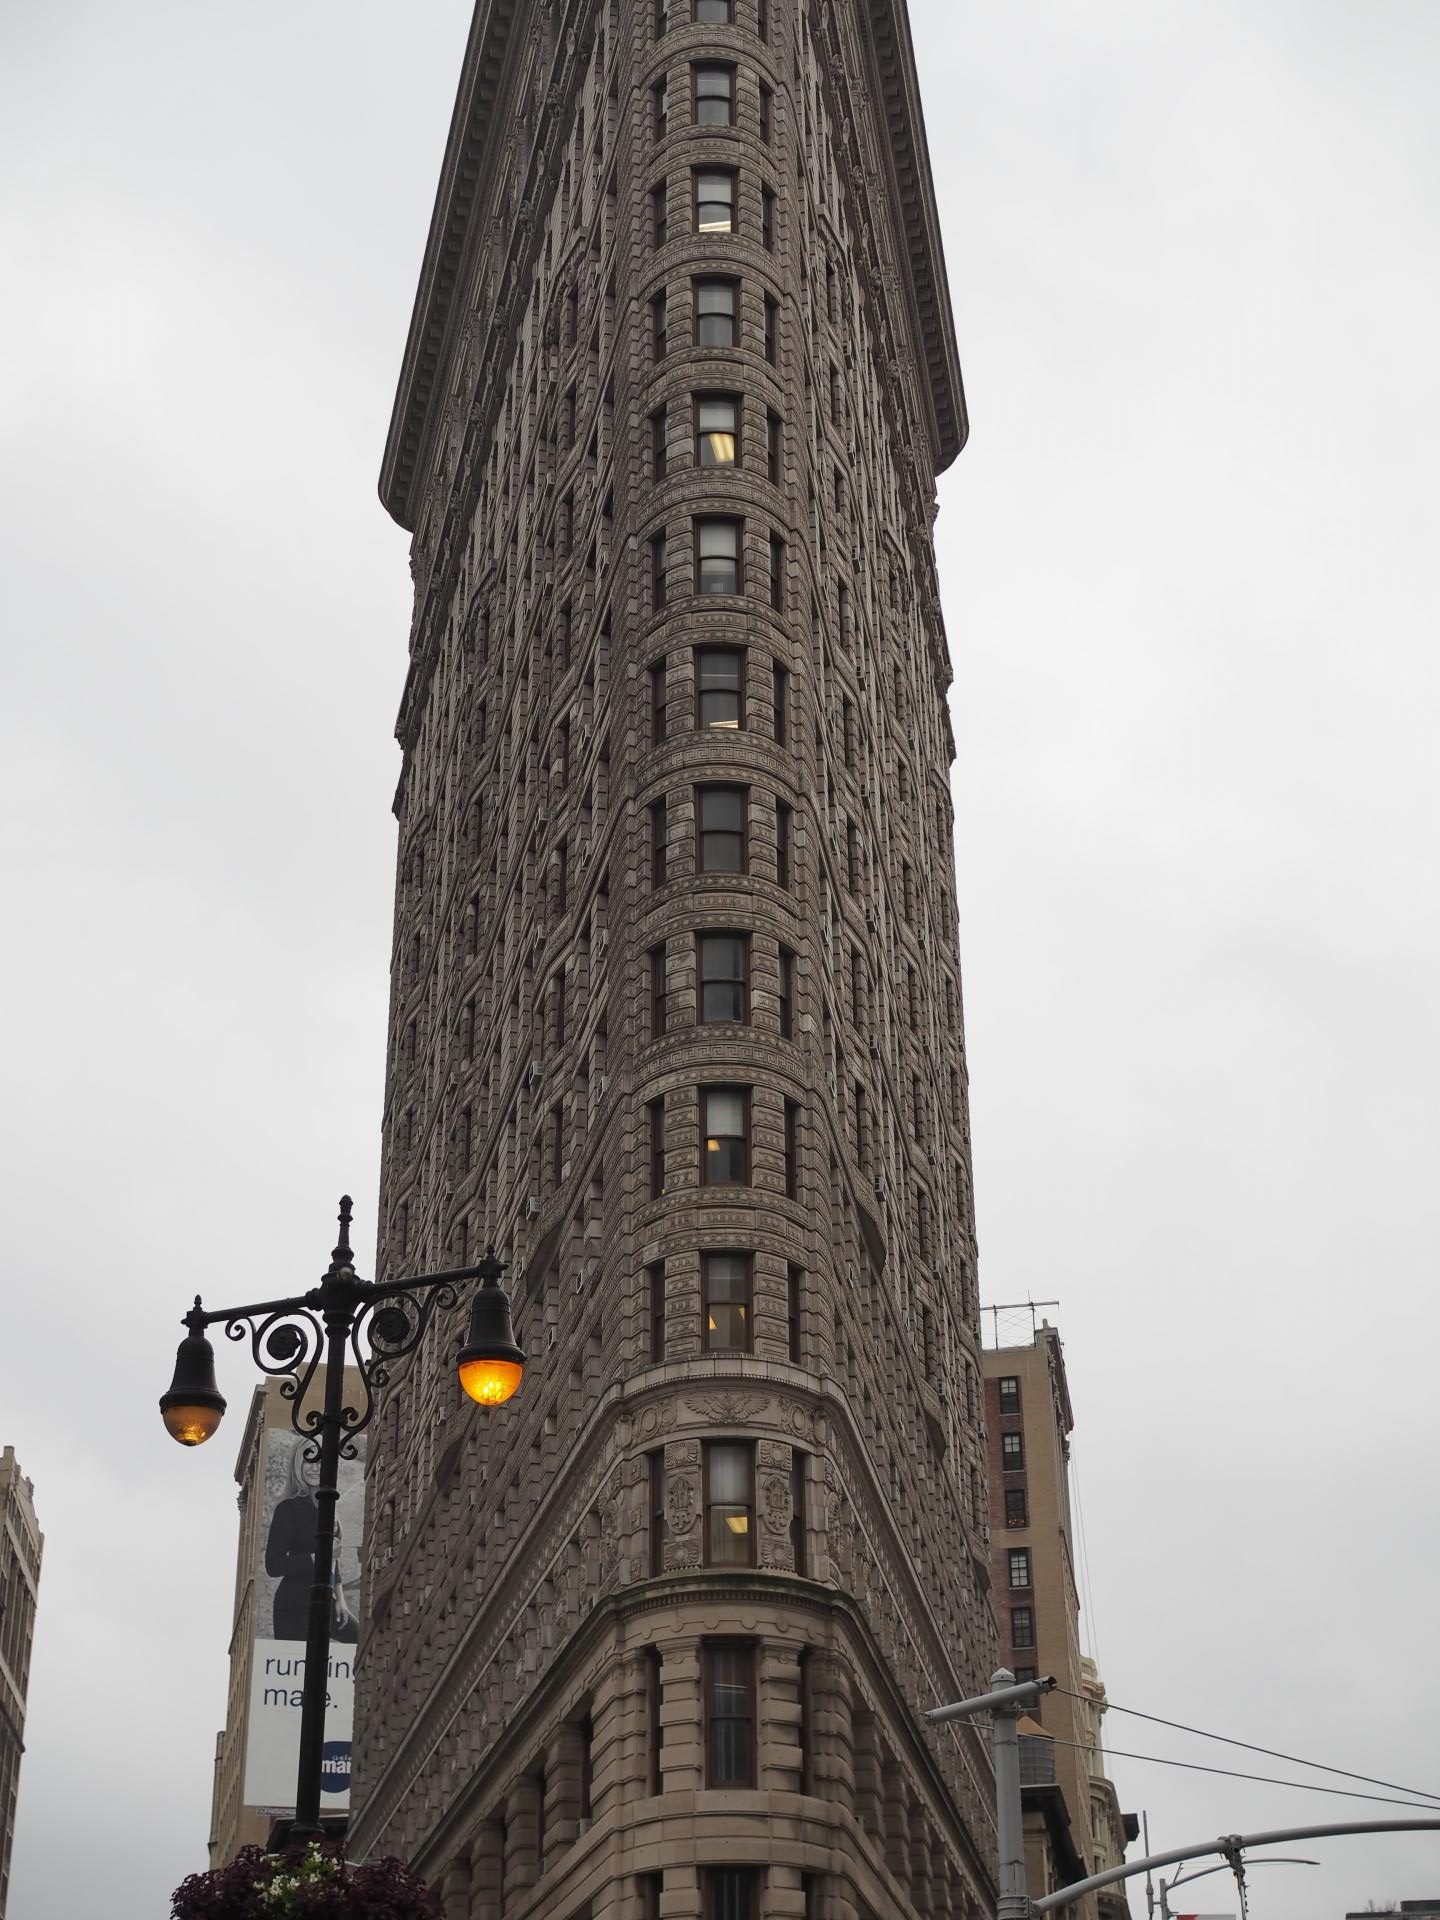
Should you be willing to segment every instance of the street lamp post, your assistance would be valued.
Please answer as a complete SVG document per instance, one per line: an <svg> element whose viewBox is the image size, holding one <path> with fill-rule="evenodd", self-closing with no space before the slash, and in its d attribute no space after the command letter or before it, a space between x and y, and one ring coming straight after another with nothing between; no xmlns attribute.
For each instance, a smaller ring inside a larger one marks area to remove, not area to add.
<svg viewBox="0 0 1440 1920"><path fill-rule="evenodd" d="M313 1578L309 1598L295 1815L284 1835L285 1844L319 1837L324 1724L328 1687L339 1461L356 1458L355 1438L373 1418L376 1390L386 1385L392 1364L418 1347L437 1308L458 1306L460 1284L478 1279L466 1341L456 1357L460 1385L480 1405L501 1405L513 1395L522 1377L526 1357L515 1341L508 1298L501 1283L504 1267L491 1250L479 1265L376 1284L356 1275L350 1241L352 1202L347 1194L340 1201L338 1242L319 1285L300 1296L211 1311L204 1310L199 1295L182 1321L188 1330L178 1349L173 1383L159 1403L166 1430L182 1445L200 1445L215 1433L227 1405L216 1383L213 1350L205 1328L222 1323L227 1339L248 1342L260 1371L280 1379L295 1432L307 1441L306 1460L318 1464ZM347 1349L364 1388L361 1406L351 1407L344 1396ZM326 1370L321 1408L303 1403L323 1357Z"/></svg>

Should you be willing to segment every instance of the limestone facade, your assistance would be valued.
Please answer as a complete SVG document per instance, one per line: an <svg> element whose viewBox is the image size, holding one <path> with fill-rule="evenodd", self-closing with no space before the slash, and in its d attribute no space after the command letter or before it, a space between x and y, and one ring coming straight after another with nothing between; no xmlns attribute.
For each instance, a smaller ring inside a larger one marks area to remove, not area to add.
<svg viewBox="0 0 1440 1920"><path fill-rule="evenodd" d="M450 1361L464 1311L436 1329L391 1391L371 1435L351 1853L407 1855L443 1890L448 1920L589 1916L976 1915L993 1896L993 1775L975 1729L923 1727L920 1709L982 1689L994 1664L966 1081L954 899L946 652L931 543L935 475L961 447L965 419L907 25L901 0L482 0L472 27L381 483L386 506L414 535L415 616L400 721L399 849L378 1274L392 1278L502 1251L530 1368L513 1402L489 1414L461 1405Z"/></svg>
<svg viewBox="0 0 1440 1920"><path fill-rule="evenodd" d="M0 1920L7 1906L29 1676L43 1544L33 1502L33 1483L22 1474L13 1447L7 1445L0 1456Z"/></svg>

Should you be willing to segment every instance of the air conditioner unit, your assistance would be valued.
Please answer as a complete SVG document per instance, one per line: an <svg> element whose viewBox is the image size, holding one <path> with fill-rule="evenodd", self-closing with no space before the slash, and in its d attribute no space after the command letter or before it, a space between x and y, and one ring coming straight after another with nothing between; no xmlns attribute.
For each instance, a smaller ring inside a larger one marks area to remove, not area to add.
<svg viewBox="0 0 1440 1920"><path fill-rule="evenodd" d="M525 1086L530 1087L537 1083L541 1076L541 1066L537 1060L533 1059L528 1063L525 1078Z"/></svg>
<svg viewBox="0 0 1440 1920"><path fill-rule="evenodd" d="M837 1077L834 1069L827 1069L825 1075L826 1086L833 1095L837 1090Z"/></svg>
<svg viewBox="0 0 1440 1920"><path fill-rule="evenodd" d="M887 1177L882 1173L875 1178L875 1191L877 1199L883 1201L887 1198L889 1189Z"/></svg>
<svg viewBox="0 0 1440 1920"><path fill-rule="evenodd" d="M533 1193L527 1196L524 1211L524 1218L529 1219L537 1218L541 1210L539 1197Z"/></svg>

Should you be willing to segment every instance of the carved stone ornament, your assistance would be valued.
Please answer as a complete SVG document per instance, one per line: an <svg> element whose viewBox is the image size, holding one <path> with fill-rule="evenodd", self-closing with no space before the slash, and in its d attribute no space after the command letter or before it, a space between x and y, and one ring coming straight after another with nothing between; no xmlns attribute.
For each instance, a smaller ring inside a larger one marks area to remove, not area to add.
<svg viewBox="0 0 1440 1920"><path fill-rule="evenodd" d="M696 1522L696 1500L694 1484L689 1478L671 1474L667 1479L666 1498L667 1520L670 1533L675 1536L687 1533Z"/></svg>
<svg viewBox="0 0 1440 1920"><path fill-rule="evenodd" d="M763 1498L765 1526L774 1534L783 1534L788 1528L791 1516L790 1492L786 1480L777 1475L765 1481Z"/></svg>
<svg viewBox="0 0 1440 1920"><path fill-rule="evenodd" d="M688 1402L690 1408L700 1419L715 1425L742 1424L754 1417L768 1406L768 1397L744 1393L730 1394L716 1393L691 1397Z"/></svg>

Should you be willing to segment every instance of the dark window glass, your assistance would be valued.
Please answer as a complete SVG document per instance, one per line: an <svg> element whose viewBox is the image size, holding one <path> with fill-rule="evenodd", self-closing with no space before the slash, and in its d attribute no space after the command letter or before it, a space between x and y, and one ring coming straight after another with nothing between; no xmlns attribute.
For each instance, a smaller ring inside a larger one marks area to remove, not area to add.
<svg viewBox="0 0 1440 1920"><path fill-rule="evenodd" d="M667 350L667 296L663 291L654 295L651 300L652 334L654 353L657 359L665 358Z"/></svg>
<svg viewBox="0 0 1440 1920"><path fill-rule="evenodd" d="M748 1254L718 1253L703 1256L703 1345L707 1351L748 1351L751 1345L751 1263Z"/></svg>
<svg viewBox="0 0 1440 1920"><path fill-rule="evenodd" d="M758 1871L752 1868L730 1869L710 1868L702 1870L703 1904L703 1920L755 1920L759 1910L758 1897Z"/></svg>
<svg viewBox="0 0 1440 1920"><path fill-rule="evenodd" d="M778 303L773 297L766 295L764 305L764 327L763 338L765 359L772 365L778 363Z"/></svg>
<svg viewBox="0 0 1440 1920"><path fill-rule="evenodd" d="M664 1261L656 1261L647 1268L648 1305L650 1336L650 1360L661 1363L665 1358L666 1338L666 1284Z"/></svg>
<svg viewBox="0 0 1440 1920"><path fill-rule="evenodd" d="M744 653L728 648L701 648L696 653L697 726L706 730L737 730L744 726Z"/></svg>
<svg viewBox="0 0 1440 1920"><path fill-rule="evenodd" d="M729 280L702 279L695 282L695 317L697 345L709 347L733 347L736 342L737 284Z"/></svg>
<svg viewBox="0 0 1440 1920"><path fill-rule="evenodd" d="M646 1701L648 1752L647 1787L650 1794L658 1794L663 1788L662 1758L663 1746L663 1688L662 1657L658 1648L651 1646L646 1649ZM645 1890L644 1920L659 1920L660 1895L663 1887L663 1874L657 1873L641 1877Z"/></svg>
<svg viewBox="0 0 1440 1920"><path fill-rule="evenodd" d="M742 1442L712 1442L705 1445L705 1549L707 1565L753 1565L753 1513L754 1445Z"/></svg>
<svg viewBox="0 0 1440 1920"><path fill-rule="evenodd" d="M798 1198L798 1126L799 1110L798 1103L787 1099L784 1110L784 1175L786 1197L793 1199Z"/></svg>
<svg viewBox="0 0 1440 1920"><path fill-rule="evenodd" d="M706 1784L710 1787L749 1787L754 1785L755 1654L751 1645L710 1645L705 1648L705 1706L707 1759Z"/></svg>
<svg viewBox="0 0 1440 1920"><path fill-rule="evenodd" d="M794 1571L803 1578L807 1570L807 1516L805 1456L801 1450L792 1448L792 1464L790 1481L791 1503L791 1515L790 1532ZM802 1692L805 1678L802 1672Z"/></svg>
<svg viewBox="0 0 1440 1920"><path fill-rule="evenodd" d="M695 522L695 557L696 591L701 594L735 594L742 591L741 562L741 523L731 519L700 519Z"/></svg>
<svg viewBox="0 0 1440 1920"><path fill-rule="evenodd" d="M731 65L696 65L692 70L694 85L694 116L696 124L706 126L729 126L734 124L735 76Z"/></svg>
<svg viewBox="0 0 1440 1920"><path fill-rule="evenodd" d="M1005 1488L1005 1523L1007 1527L1022 1528L1028 1526L1028 1506L1027 1493L1024 1487Z"/></svg>
<svg viewBox="0 0 1440 1920"><path fill-rule="evenodd" d="M670 0L656 0L655 29L657 37L663 36L668 30L670 18Z"/></svg>
<svg viewBox="0 0 1440 1920"><path fill-rule="evenodd" d="M759 122L762 141L767 145L771 143L773 122L773 90L762 82L759 89Z"/></svg>
<svg viewBox="0 0 1440 1920"><path fill-rule="evenodd" d="M748 1019L747 990L749 943L746 935L722 934L701 934L697 937L700 993L700 1018L702 1022L744 1022Z"/></svg>
<svg viewBox="0 0 1440 1920"><path fill-rule="evenodd" d="M657 248L665 246L668 238L668 194L666 185L662 183L651 189L653 245Z"/></svg>
<svg viewBox="0 0 1440 1920"><path fill-rule="evenodd" d="M744 872L747 864L747 790L741 787L717 786L698 789L699 868L701 872Z"/></svg>
<svg viewBox="0 0 1440 1920"><path fill-rule="evenodd" d="M697 395L695 399L695 413L696 465L707 468L736 466L739 460L740 404L734 395Z"/></svg>
<svg viewBox="0 0 1440 1920"><path fill-rule="evenodd" d="M1011 1609L1011 1645L1018 1648L1028 1648L1034 1646L1034 1631L1033 1610L1029 1607L1017 1607Z"/></svg>
<svg viewBox="0 0 1440 1920"><path fill-rule="evenodd" d="M780 485L782 470L782 452L783 446L781 417L771 410L767 416L767 475L772 484Z"/></svg>
<svg viewBox="0 0 1440 1920"><path fill-rule="evenodd" d="M801 1356L802 1268L791 1262L787 1267L788 1358L793 1362L800 1363Z"/></svg>
<svg viewBox="0 0 1440 1920"><path fill-rule="evenodd" d="M778 1004L779 1030L781 1038L792 1039L794 1034L794 1004L795 954L790 950L781 946L778 958L779 985Z"/></svg>
<svg viewBox="0 0 1440 1920"><path fill-rule="evenodd" d="M657 140L665 138L668 132L668 82L663 78L652 89L654 116L654 132Z"/></svg>
<svg viewBox="0 0 1440 1920"><path fill-rule="evenodd" d="M701 1178L705 1185L743 1185L749 1183L749 1147L750 1093L748 1088L723 1087L702 1089Z"/></svg>
<svg viewBox="0 0 1440 1920"><path fill-rule="evenodd" d="M1002 1466L1004 1471L1009 1472L1024 1470L1024 1453L1023 1434L1017 1431L1003 1433L1001 1437Z"/></svg>
<svg viewBox="0 0 1440 1920"><path fill-rule="evenodd" d="M665 1103L663 1097L647 1102L648 1136L649 1189L650 1198L655 1199L663 1195L665 1184Z"/></svg>
<svg viewBox="0 0 1440 1920"><path fill-rule="evenodd" d="M772 665L772 705L774 738L778 744L786 744L788 739L789 673L783 665L776 663Z"/></svg>
<svg viewBox="0 0 1440 1920"><path fill-rule="evenodd" d="M656 610L665 607L667 596L667 536L662 532L651 537L651 551L652 591L653 604Z"/></svg>
<svg viewBox="0 0 1440 1920"><path fill-rule="evenodd" d="M1027 1548L1011 1549L1008 1554L1008 1584L1011 1589L1028 1589L1031 1585L1031 1566L1030 1553Z"/></svg>
<svg viewBox="0 0 1440 1920"><path fill-rule="evenodd" d="M775 243L775 216L776 196L771 189L765 186L762 190L762 219L761 223L762 243L767 250L773 250Z"/></svg>
<svg viewBox="0 0 1440 1920"><path fill-rule="evenodd" d="M650 950L650 987L651 1037L659 1037L665 1033L668 1022L667 958L665 944L661 943Z"/></svg>
<svg viewBox="0 0 1440 1920"><path fill-rule="evenodd" d="M1020 1394L1020 1382L1018 1376L1003 1376L998 1379L998 1402L999 1412L1002 1417L1018 1417L1021 1411Z"/></svg>
<svg viewBox="0 0 1440 1920"><path fill-rule="evenodd" d="M652 884L657 887L665 884L668 868L668 810L666 801L662 799L653 803L650 808L651 842L651 870Z"/></svg>
<svg viewBox="0 0 1440 1920"><path fill-rule="evenodd" d="M776 802L776 877L778 886L788 889L791 883L791 835L792 809L785 802Z"/></svg>
<svg viewBox="0 0 1440 1920"><path fill-rule="evenodd" d="M657 482L666 476L668 449L668 413L666 407L660 407L651 416L652 463L653 477Z"/></svg>
<svg viewBox="0 0 1440 1920"><path fill-rule="evenodd" d="M784 540L777 534L771 533L769 543L769 572L770 602L774 610L783 612L784 600L786 550Z"/></svg>
<svg viewBox="0 0 1440 1920"><path fill-rule="evenodd" d="M736 232L735 209L735 174L730 170L702 169L694 173L694 195L695 229L697 233L713 235L730 234Z"/></svg>
<svg viewBox="0 0 1440 1920"><path fill-rule="evenodd" d="M757 36L763 41L768 39L768 0L756 0L755 9L755 25Z"/></svg>
<svg viewBox="0 0 1440 1920"><path fill-rule="evenodd" d="M667 669L664 660L652 665L649 671L651 744L656 746L664 742L667 732Z"/></svg>

